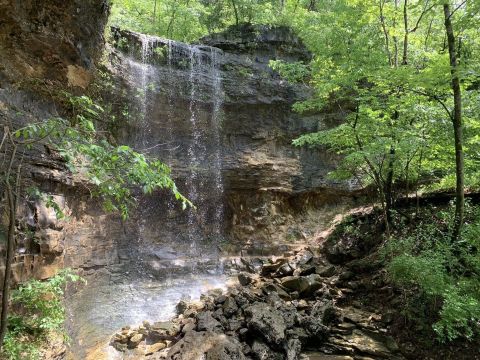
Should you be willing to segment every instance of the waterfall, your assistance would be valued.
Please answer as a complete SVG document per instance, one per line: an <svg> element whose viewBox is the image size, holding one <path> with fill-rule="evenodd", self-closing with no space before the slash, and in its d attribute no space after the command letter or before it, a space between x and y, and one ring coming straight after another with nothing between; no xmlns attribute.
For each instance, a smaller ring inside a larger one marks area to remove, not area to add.
<svg viewBox="0 0 480 360"><path fill-rule="evenodd" d="M221 170L221 150L220 127L222 100L221 77L220 78L218 58L220 51L214 48L201 48L197 46L188 46L190 67L189 71L190 93L190 99L189 110L191 115L190 120L192 135L188 150L189 164L188 179L188 197L195 204L199 205L196 211L190 211L188 219L189 231L189 239L191 243L191 247L195 255L201 255L197 247L199 238L206 235L204 230L208 229L208 235L211 241L217 242L222 235L223 209L223 184ZM207 81L211 104L211 113L208 124L202 128L199 124L198 114L199 110L199 95L202 81Z"/></svg>
<svg viewBox="0 0 480 360"><path fill-rule="evenodd" d="M136 58L130 55L127 60L128 70L132 83L137 89L136 99L138 112L134 118L134 134L129 134L131 146L140 151L145 151L165 162L172 168L172 173L181 191L197 208L181 212L177 202L164 197L141 206L138 222L138 244L135 250L139 252L138 260L142 263L145 256L154 253L161 259L164 255L165 243L174 244L172 251L188 259L194 269L194 258L216 258L218 254L218 243L222 240L224 227L224 197L222 173L222 150L221 127L223 96L220 67L222 55L221 50L207 46L191 45L173 41L159 41L158 38L143 35L138 38L141 42ZM154 65L157 54L162 53L164 65ZM148 222L154 224L158 229L149 228ZM159 217L152 220L153 212ZM163 213L159 211L160 207L165 209Z"/></svg>
<svg viewBox="0 0 480 360"><path fill-rule="evenodd" d="M182 297L197 298L209 288L223 287L225 283L217 248L223 236L224 210L224 196L222 174L222 142L221 131L223 95L220 66L222 59L221 50L205 46L189 45L139 34L136 43L130 47L130 51L121 55L122 93L119 99L129 98L127 102L118 104L118 110L129 116L129 127L120 136L120 142L127 143L136 150L166 162L172 169L172 174L181 192L195 204L196 208L182 211L180 204L163 191L147 196L138 196L140 206L125 228L125 232L118 242L119 262L96 274L95 281L89 281L86 287L69 302L69 321L76 359L87 358L85 354L101 342L107 344L112 333L122 326L138 324L145 320L151 321L168 320L174 313L175 306ZM114 353L108 359L117 359Z"/></svg>

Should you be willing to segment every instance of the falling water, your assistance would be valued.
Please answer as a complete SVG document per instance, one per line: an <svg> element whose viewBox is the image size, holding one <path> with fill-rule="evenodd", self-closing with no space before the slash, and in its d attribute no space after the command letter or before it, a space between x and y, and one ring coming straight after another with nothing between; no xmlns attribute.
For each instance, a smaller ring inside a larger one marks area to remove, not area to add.
<svg viewBox="0 0 480 360"><path fill-rule="evenodd" d="M215 244L222 237L224 216L223 193L221 141L220 131L222 111L223 95L219 66L220 50L214 48L169 42L168 61L169 68L173 71L176 66L184 61L188 61L189 102L188 107L190 116L189 121L190 134L187 148L186 175L186 196L197 206L196 210L188 212L188 232L187 236L192 254L198 256L203 249L198 247L203 243L210 243L210 250L216 250ZM208 116L204 115L206 104L208 108Z"/></svg>
<svg viewBox="0 0 480 360"><path fill-rule="evenodd" d="M126 228L126 238L118 248L121 261L103 273L97 272L98 279L91 282L69 302L69 315L75 352L83 359L96 343L106 344L113 331L127 324L139 323L144 320L154 321L165 320L172 316L175 303L182 297L197 296L207 289L225 284L225 277L218 272L221 263L218 259L217 245L223 234L224 206L222 172L222 146L221 131L223 95L220 67L222 52L215 48L191 45L141 35L139 51L124 56L125 78L131 85L134 95L127 105L133 125L126 138L132 147L168 163L180 189L196 206L196 210L182 211L180 205L162 194L142 199L135 228ZM164 46L164 65L157 66L159 46Z"/></svg>
<svg viewBox="0 0 480 360"><path fill-rule="evenodd" d="M142 61L135 60L134 52L127 58L128 70L131 82L136 89L137 113L135 119L134 134L130 134L130 141L135 149L145 152L166 162L171 167L180 189L196 207L180 215L176 201L162 199L155 203L142 206L138 222L138 244L137 249L144 248L140 253L149 253L157 242L155 238L163 241L170 237L170 242L188 242L188 257L197 256L205 251L213 257L217 252L217 245L223 234L224 207L222 171L222 154L221 127L223 96L220 66L222 55L221 50L206 46L190 45L173 41L166 41L141 34L136 58ZM164 214L157 214L165 217L160 233L153 234L146 222L159 206L167 207ZM156 66L155 62L161 52L165 66ZM141 254L138 260L142 263Z"/></svg>
<svg viewBox="0 0 480 360"><path fill-rule="evenodd" d="M137 131L135 143L137 150L146 151L150 145L148 140L150 131L151 132L148 115L148 106L149 92L154 79L151 78L155 75L155 69L150 63L154 48L154 43L151 37L143 34L140 35L141 45L141 64L131 59L128 60L133 73L139 79L136 91L136 97L139 98L140 106L140 111L138 120L140 124L139 127L140 131Z"/></svg>

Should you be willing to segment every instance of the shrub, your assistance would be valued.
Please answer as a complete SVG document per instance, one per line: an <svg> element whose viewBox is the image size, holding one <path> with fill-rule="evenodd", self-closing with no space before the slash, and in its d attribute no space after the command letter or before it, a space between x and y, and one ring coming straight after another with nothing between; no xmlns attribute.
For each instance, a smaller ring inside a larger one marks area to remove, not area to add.
<svg viewBox="0 0 480 360"><path fill-rule="evenodd" d="M13 291L11 300L12 302L11 308L13 310L9 316L8 331L6 335L2 352L6 359L11 360L27 359L32 360L40 358L40 348L50 335L55 334L59 334L67 340L67 336L64 330L65 310L63 303L63 298L65 285L69 282L75 282L82 279L69 269L65 269L55 276L45 281L31 280L21 286Z"/></svg>
<svg viewBox="0 0 480 360"><path fill-rule="evenodd" d="M422 319L433 323L433 330L437 333L439 341L445 342L460 338L470 339L479 333L480 326L480 255L478 251L480 247L480 207L474 207L468 204L466 221L460 242L451 242L451 225L453 221L453 211L438 212L429 214L425 221L420 223L413 229L408 229L403 233L390 240L383 249L383 254L389 263L387 268L390 279L412 297L420 297L430 303L439 303L438 319Z"/></svg>

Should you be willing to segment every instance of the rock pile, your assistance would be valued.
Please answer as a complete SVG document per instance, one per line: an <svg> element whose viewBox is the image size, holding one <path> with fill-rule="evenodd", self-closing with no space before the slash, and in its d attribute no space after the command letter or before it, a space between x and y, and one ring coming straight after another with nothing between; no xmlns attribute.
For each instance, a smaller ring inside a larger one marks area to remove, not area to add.
<svg viewBox="0 0 480 360"><path fill-rule="evenodd" d="M113 336L111 340L111 344L117 351L124 352L128 350L134 350L134 354L139 355L151 355L167 348L174 342L179 341L180 326L174 322L156 322L152 324L145 320L142 325L136 328L132 328L127 326Z"/></svg>
<svg viewBox="0 0 480 360"><path fill-rule="evenodd" d="M230 289L227 294L217 291L211 291L202 297L200 302L189 303L182 300L177 307L177 317L171 322L171 326L159 329L156 324L143 326L135 330L126 329L113 337L112 344L118 349L123 350L137 346L143 341L151 347L155 335L161 351L154 359L189 360L203 358L207 360L249 359L268 360L299 360L305 351L316 351L322 354L310 358L335 360L337 355L343 355L345 359L369 359L374 358L401 359L396 342L385 334L386 328L379 315L362 311L354 307L339 308L336 303L342 296L342 291L334 285L353 275L343 273L339 274L336 268L315 257L312 251L307 248L284 256L267 260L255 259L242 259L242 268L238 275L239 285Z"/></svg>

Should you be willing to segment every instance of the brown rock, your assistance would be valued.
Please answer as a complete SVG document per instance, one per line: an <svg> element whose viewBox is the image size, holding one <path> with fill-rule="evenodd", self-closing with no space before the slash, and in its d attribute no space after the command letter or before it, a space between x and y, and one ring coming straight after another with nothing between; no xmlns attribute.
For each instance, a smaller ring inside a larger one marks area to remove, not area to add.
<svg viewBox="0 0 480 360"><path fill-rule="evenodd" d="M157 343L147 346L145 353L145 355L150 355L162 350L166 348L167 346L164 342L161 342Z"/></svg>

